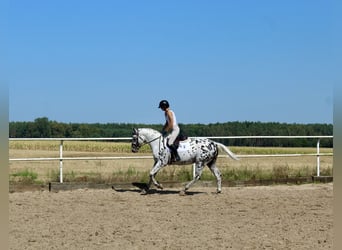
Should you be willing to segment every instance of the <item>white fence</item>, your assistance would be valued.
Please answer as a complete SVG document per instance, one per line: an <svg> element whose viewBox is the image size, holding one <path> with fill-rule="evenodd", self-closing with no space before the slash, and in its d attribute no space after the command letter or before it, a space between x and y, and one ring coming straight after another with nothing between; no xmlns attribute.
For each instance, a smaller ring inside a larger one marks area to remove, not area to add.
<svg viewBox="0 0 342 250"><path fill-rule="evenodd" d="M152 156L129 156L97 157L63 157L63 145L64 141L126 141L130 141L131 137L111 137L107 138L9 138L10 141L60 141L59 150L59 157L39 158L10 158L9 161L59 161L60 183L63 183L63 160L107 160L130 159L152 159ZM287 157L310 156L317 156L317 176L320 176L320 156L326 156L324 155L332 156L332 153L320 153L320 140L326 138L333 138L333 136L211 136L204 138L217 139L293 139L306 138L317 139L317 145L316 143L317 150L315 154L273 154L251 155L236 155L240 158L270 157Z"/></svg>

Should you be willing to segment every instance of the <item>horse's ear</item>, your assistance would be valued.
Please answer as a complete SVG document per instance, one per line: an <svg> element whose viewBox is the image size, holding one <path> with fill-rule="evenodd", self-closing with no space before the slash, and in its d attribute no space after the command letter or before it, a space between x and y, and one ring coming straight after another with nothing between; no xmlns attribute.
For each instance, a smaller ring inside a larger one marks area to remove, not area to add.
<svg viewBox="0 0 342 250"><path fill-rule="evenodd" d="M137 132L139 131L135 128L134 127L132 133L135 134L139 133Z"/></svg>

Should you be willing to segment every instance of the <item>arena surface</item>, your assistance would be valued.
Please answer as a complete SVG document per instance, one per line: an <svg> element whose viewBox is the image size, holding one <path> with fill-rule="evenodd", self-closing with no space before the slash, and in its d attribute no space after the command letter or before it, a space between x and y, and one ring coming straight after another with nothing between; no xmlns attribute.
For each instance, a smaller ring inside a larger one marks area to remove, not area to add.
<svg viewBox="0 0 342 250"><path fill-rule="evenodd" d="M187 196L179 196L176 187L146 195L140 195L137 189L124 189L116 191L111 189L83 189L57 192L37 191L14 192L9 194L10 218L10 249L153 249L311 249L332 249L333 225L333 183L322 184L288 185L249 187L223 187L223 194L215 194L215 188L195 186Z"/></svg>

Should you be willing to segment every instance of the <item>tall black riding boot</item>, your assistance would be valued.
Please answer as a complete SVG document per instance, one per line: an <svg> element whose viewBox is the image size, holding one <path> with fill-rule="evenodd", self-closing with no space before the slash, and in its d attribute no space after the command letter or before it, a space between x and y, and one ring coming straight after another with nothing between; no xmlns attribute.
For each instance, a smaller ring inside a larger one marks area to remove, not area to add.
<svg viewBox="0 0 342 250"><path fill-rule="evenodd" d="M171 145L169 146L172 152L172 153L174 156L175 161L180 161L181 160L178 154L177 149L175 145Z"/></svg>

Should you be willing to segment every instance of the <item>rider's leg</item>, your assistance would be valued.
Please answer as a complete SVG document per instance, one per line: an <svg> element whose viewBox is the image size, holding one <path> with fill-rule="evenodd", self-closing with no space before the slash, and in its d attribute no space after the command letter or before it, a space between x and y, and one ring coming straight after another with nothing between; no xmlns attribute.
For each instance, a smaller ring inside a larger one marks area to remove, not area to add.
<svg viewBox="0 0 342 250"><path fill-rule="evenodd" d="M178 161L180 161L180 158L177 151L177 147L174 144L175 141L179 133L179 127L176 127L176 128L172 130L172 131L168 137L168 145L171 150L173 155L175 156L175 160Z"/></svg>
<svg viewBox="0 0 342 250"><path fill-rule="evenodd" d="M180 161L181 160L179 154L178 154L176 146L173 144L168 146L170 147L169 148L171 149L173 156L174 154L175 161Z"/></svg>

